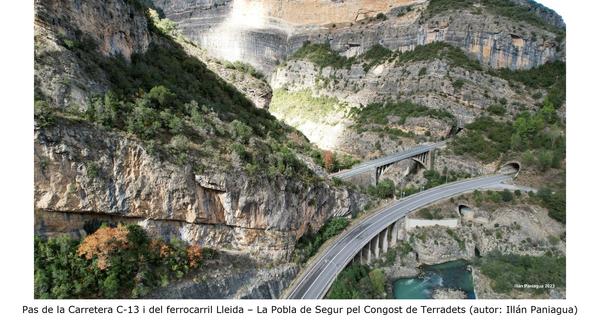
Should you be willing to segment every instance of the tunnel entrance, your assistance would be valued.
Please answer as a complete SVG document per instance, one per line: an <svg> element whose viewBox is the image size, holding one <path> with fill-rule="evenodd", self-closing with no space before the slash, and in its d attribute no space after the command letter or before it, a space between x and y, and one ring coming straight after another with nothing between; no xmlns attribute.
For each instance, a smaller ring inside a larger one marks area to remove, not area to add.
<svg viewBox="0 0 600 321"><path fill-rule="evenodd" d="M504 164L500 169L500 173L506 175L513 175L515 178L519 173L521 168L521 164L519 162L515 161L511 161Z"/></svg>
<svg viewBox="0 0 600 321"><path fill-rule="evenodd" d="M458 212L461 216L470 215L472 216L474 214L474 210L467 205L463 204L459 204L457 210Z"/></svg>

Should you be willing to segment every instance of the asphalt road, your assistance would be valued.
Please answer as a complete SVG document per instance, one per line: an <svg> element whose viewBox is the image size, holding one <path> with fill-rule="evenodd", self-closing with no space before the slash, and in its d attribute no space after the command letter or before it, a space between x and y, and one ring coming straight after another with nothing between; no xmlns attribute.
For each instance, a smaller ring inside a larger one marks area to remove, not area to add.
<svg viewBox="0 0 600 321"><path fill-rule="evenodd" d="M471 191L497 188L502 185L504 181L510 179L511 175L492 175L449 183L418 193L394 202L370 215L362 221L355 224L341 235L325 250L317 257L312 260L287 293L287 299L318 299L323 298L336 277L365 245L378 234L394 222L411 212L434 202Z"/></svg>
<svg viewBox="0 0 600 321"><path fill-rule="evenodd" d="M395 153L384 157L364 162L350 169L341 171L330 175L332 177L336 177L342 179L348 178L365 172L373 170L378 167L392 163L418 155L431 150L435 149L444 144L443 142L441 143L435 143L418 146L414 148Z"/></svg>

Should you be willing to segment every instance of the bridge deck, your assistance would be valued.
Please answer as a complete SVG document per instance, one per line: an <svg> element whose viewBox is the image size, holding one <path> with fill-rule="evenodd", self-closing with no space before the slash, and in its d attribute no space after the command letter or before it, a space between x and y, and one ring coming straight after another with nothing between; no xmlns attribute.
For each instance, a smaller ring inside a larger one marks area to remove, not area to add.
<svg viewBox="0 0 600 321"><path fill-rule="evenodd" d="M292 286L286 297L293 299L322 299L337 276L359 251L369 242L383 230L409 213L417 209L437 201L478 189L495 188L511 176L503 175L492 175L455 182L439 186L394 202L369 216L342 234L318 257L313 260Z"/></svg>
<svg viewBox="0 0 600 321"><path fill-rule="evenodd" d="M432 151L433 150L440 147L444 143L434 143L419 146L392 154L384 157L372 160L362 163L350 169L338 172L330 175L332 177L343 179L355 176L375 169L379 167L395 163L399 161L411 158L417 155Z"/></svg>

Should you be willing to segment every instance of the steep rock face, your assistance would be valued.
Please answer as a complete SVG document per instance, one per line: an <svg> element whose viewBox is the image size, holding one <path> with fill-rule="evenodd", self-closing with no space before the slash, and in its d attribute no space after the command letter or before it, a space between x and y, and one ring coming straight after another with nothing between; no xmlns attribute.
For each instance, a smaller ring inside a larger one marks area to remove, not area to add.
<svg viewBox="0 0 600 321"><path fill-rule="evenodd" d="M436 110L449 111L461 125L469 124L477 117L485 114L490 106L497 105L499 101L506 101L506 113L503 117L509 119L524 109L533 109L540 99L531 97L536 93L527 90L523 85L512 83L483 71L471 70L437 59L397 64L393 61L386 61L367 70L363 67L362 63L357 63L348 68L335 69L331 67L321 68L306 60L292 60L277 68L271 76L271 83L277 95L279 89L288 93L309 92L314 96L333 97L349 106L361 108L372 103L383 103L389 101L411 101ZM299 110L292 112L286 110L280 111L273 105L272 112L275 116L300 130L320 147L349 153L360 157L369 158L374 150L373 146L377 143L383 155L390 153L419 142L419 138L434 139L446 139L453 125L452 121L423 117L409 117L402 126L391 125L398 119L389 118L387 126L415 136L394 137L375 131L364 131L356 129L356 120L347 112L336 111L322 117L314 117Z"/></svg>
<svg viewBox="0 0 600 321"><path fill-rule="evenodd" d="M511 0L511 2L518 4L527 8L533 12L541 18L545 22L558 28L565 28L566 26L562 17L552 10L532 0Z"/></svg>
<svg viewBox="0 0 600 321"><path fill-rule="evenodd" d="M121 56L129 60L132 54L144 52L148 47L150 40L147 21L142 11L130 6L125 0L113 0L104 2L86 1L65 1L61 0L43 1L36 1L35 6L35 78L36 96L41 96L53 102L53 105L64 108L73 106L79 108L87 103L91 94L106 91L108 87L106 76L102 74L92 76L82 65L78 57L69 49L73 47L94 45L103 56Z"/></svg>
<svg viewBox="0 0 600 321"><path fill-rule="evenodd" d="M86 221L99 218L98 213L104 215L106 220L125 220L141 224L152 233L170 238L177 238L211 247L227 247L237 251L250 252L265 260L280 260L289 256L297 239L308 229L318 229L331 215L343 215L357 210L364 199L346 190L332 188L323 183L307 186L300 182L283 179L271 182L253 180L238 170L195 175L191 168L172 164L152 155L137 141L118 133L107 132L93 125L62 120L55 126L37 130L35 136L35 204L38 220L37 227L38 233L51 235L59 225L63 232L79 231ZM70 218L78 215L88 216L88 219ZM68 214L52 217L44 213Z"/></svg>
<svg viewBox="0 0 600 321"><path fill-rule="evenodd" d="M70 1L54 0L52 1L35 1L35 78L36 98L48 100L56 107L84 110L94 96L104 94L110 87L109 76L102 70L90 68L89 62L81 59L73 49L84 47L92 47L103 56L115 58L122 57L129 62L134 54L143 54L152 42L161 42L149 32L148 21L142 7L131 6L126 0L113 0L104 2L88 1ZM259 108L266 108L270 101L272 93L266 81L240 71L225 67L223 62L208 55L206 51L183 41L180 46L191 56L204 62L209 69L230 83L241 92Z"/></svg>
<svg viewBox="0 0 600 321"><path fill-rule="evenodd" d="M563 225L549 217L546 210L536 205L520 204L519 205L489 206L473 206L474 217L462 217L459 227L452 229L440 226L422 227L416 228L408 232L408 238L421 263L428 264L434 264L457 259L465 259L469 260L475 257L475 248L483 256L495 253L540 256L548 252L564 255L566 250L565 243L561 238L566 229ZM456 205L447 203L440 204L443 213L454 211Z"/></svg>
<svg viewBox="0 0 600 321"><path fill-rule="evenodd" d="M376 102L383 102L392 99L410 100L435 109L446 109L465 123L469 122L503 97L509 102L509 111L515 114L518 110L511 102L517 102L532 107L537 101L528 95L523 95L524 86L510 85L508 81L492 76L481 71L473 71L451 65L445 61L436 59L428 61L399 64L387 62L365 71L362 65L357 64L348 69L335 69L328 67L322 69L307 61L291 61L276 70L271 77L271 83L274 90L284 88L290 91L313 90L317 96L332 96L353 106L367 105ZM456 81L461 81L460 86L456 85Z"/></svg>
<svg viewBox="0 0 600 321"><path fill-rule="evenodd" d="M191 3L178 0L155 0L154 3L164 11L167 17L177 22L185 35L218 56L230 60L240 60L248 62L269 73L281 61L300 48L305 41L320 43L329 42L334 50L348 56L352 56L364 52L374 45L379 44L393 50L408 51L419 45L440 41L454 45L475 56L483 63L495 68L528 69L556 59L564 59L564 43L553 33L535 26L521 27L519 23L505 17L478 12L478 7L468 7L464 10L447 12L430 17L423 16L429 1L316 1L259 1L251 2L242 0L230 1L196 1ZM551 24L560 26L560 17L547 8L536 6L535 12ZM388 14L386 19L373 19L380 13ZM528 4L523 6L524 10L533 5Z"/></svg>
<svg viewBox="0 0 600 321"><path fill-rule="evenodd" d="M205 63L209 70L218 75L226 81L231 84L257 107L267 109L270 103L272 96L272 92L271 88L264 77L252 75L246 72L238 70L229 65L225 62L209 55L205 49L196 46L187 42L181 42L180 44L189 55L196 58Z"/></svg>
<svg viewBox="0 0 600 321"><path fill-rule="evenodd" d="M275 299L280 298L282 293L299 271L299 267L293 263L288 263L273 267L257 265L255 260L247 256L232 255L226 252L220 252L216 260L206 260L200 270L187 277L164 288L160 288L149 294L147 298L194 299Z"/></svg>
<svg viewBox="0 0 600 321"><path fill-rule="evenodd" d="M37 30L41 36L53 33L59 36L77 33L84 33L91 37L99 45L98 50L103 54L109 56L122 55L125 59L130 60L132 54L144 52L147 48L151 39L147 30L147 21L141 10L128 4L126 0L111 0L103 2L83 1L49 0L51 1L36 1L35 5L36 13Z"/></svg>

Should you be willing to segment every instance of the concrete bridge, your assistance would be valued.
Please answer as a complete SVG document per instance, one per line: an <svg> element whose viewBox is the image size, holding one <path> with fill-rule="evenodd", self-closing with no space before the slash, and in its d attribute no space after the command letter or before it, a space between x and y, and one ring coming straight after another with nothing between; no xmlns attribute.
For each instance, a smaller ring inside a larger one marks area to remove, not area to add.
<svg viewBox="0 0 600 321"><path fill-rule="evenodd" d="M507 185L503 182L509 180L515 175L498 174L459 181L446 184L415 194L400 200L394 201L357 222L327 245L314 259L309 262L306 268L291 285L284 297L292 299L316 299L323 298L338 274L353 260L368 263L382 255L399 240L404 217L409 213L432 203L458 195L476 190L498 190Z"/></svg>
<svg viewBox="0 0 600 321"><path fill-rule="evenodd" d="M439 143L435 143L422 145L406 150L395 153L387 156L362 163L350 169L338 172L330 175L332 178L347 179L368 172L374 172L375 176L375 183L377 184L382 174L392 165L403 160L411 159L418 163L427 169L431 169L433 165L432 152L436 149L442 147L445 143L441 142Z"/></svg>

